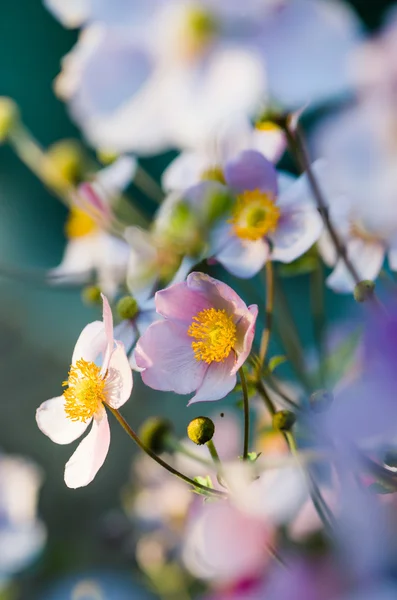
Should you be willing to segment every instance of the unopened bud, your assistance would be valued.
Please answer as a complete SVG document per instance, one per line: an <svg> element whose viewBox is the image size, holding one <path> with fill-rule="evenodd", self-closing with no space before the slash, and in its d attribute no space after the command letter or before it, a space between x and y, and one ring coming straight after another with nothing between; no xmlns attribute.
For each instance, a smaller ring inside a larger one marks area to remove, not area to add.
<svg viewBox="0 0 397 600"><path fill-rule="evenodd" d="M138 303L132 296L126 295L119 300L117 304L116 310L119 317L123 320L133 320L139 311Z"/></svg>
<svg viewBox="0 0 397 600"><path fill-rule="evenodd" d="M88 305L98 305L102 303L101 295L101 291L99 287L94 285L87 285L82 290L82 298L84 303Z"/></svg>
<svg viewBox="0 0 397 600"><path fill-rule="evenodd" d="M363 280L356 285L354 289L354 298L356 301L361 303L367 301L373 297L375 289L375 283L370 280Z"/></svg>
<svg viewBox="0 0 397 600"><path fill-rule="evenodd" d="M77 141L71 140L61 140L50 147L47 153L48 160L44 165L45 173L45 177L48 184L56 186L74 185L80 181L82 176L82 168L84 159L81 148Z"/></svg>
<svg viewBox="0 0 397 600"><path fill-rule="evenodd" d="M6 139L8 135L11 130L19 120L19 110L17 104L11 99L7 97L0 97L0 143Z"/></svg>
<svg viewBox="0 0 397 600"><path fill-rule="evenodd" d="M194 419L190 422L187 428L188 438L193 442L198 445L202 445L210 441L214 434L215 430L215 426L213 422L210 418L201 416Z"/></svg>
<svg viewBox="0 0 397 600"><path fill-rule="evenodd" d="M167 449L166 444L166 438L171 433L173 428L171 423L168 421L159 417L149 417L142 425L139 431L139 436L145 445L156 454L163 452Z"/></svg>
<svg viewBox="0 0 397 600"><path fill-rule="evenodd" d="M273 417L273 428L277 431L284 431L282 432L290 431L294 424L295 424L296 418L295 414L293 412L286 410L282 410L275 413Z"/></svg>
<svg viewBox="0 0 397 600"><path fill-rule="evenodd" d="M116 161L119 156L120 155L116 152L111 150L101 149L97 151L97 156L99 161L104 165L110 165Z"/></svg>
<svg viewBox="0 0 397 600"><path fill-rule="evenodd" d="M313 411L317 413L325 412L331 405L333 401L333 395L329 390L321 389L314 392L310 397L310 404Z"/></svg>

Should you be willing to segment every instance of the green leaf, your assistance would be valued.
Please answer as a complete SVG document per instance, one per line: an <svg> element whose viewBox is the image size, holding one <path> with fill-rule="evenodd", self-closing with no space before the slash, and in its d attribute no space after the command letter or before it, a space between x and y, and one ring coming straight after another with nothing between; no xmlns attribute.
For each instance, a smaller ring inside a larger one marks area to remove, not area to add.
<svg viewBox="0 0 397 600"><path fill-rule="evenodd" d="M256 462L256 461L260 456L263 453L259 452L260 453L253 452L249 452L248 455L248 460L251 462Z"/></svg>
<svg viewBox="0 0 397 600"><path fill-rule="evenodd" d="M200 476L194 477L194 481L209 488L214 489L214 486L212 482L211 477L208 475L204 477ZM212 497L211 493L203 489L197 487L193 489L193 492L199 495L205 496L207 498L212 498Z"/></svg>
<svg viewBox="0 0 397 600"><path fill-rule="evenodd" d="M271 373L280 365L286 362L287 362L287 357L284 355L278 355L271 358L268 363L268 369Z"/></svg>

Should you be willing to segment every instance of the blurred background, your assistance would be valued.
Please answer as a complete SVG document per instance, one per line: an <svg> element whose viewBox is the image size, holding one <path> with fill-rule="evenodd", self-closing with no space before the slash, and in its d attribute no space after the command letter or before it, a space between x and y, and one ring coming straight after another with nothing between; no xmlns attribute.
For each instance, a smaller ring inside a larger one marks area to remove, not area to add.
<svg viewBox="0 0 397 600"><path fill-rule="evenodd" d="M63 480L63 468L72 451L69 446L56 447L37 429L34 418L36 409L43 400L59 394L61 383L65 378L75 340L85 324L99 317L96 311L83 305L79 289L50 288L9 275L2 275L2 267L22 269L50 268L59 264L65 244L63 232L67 211L23 165L8 147L4 146L0 149L0 377L1 384L0 451L31 457L42 467L45 477L40 503L40 514L48 529L48 542L43 555L20 580L19 598L69 598L67 588L54 583L64 577L87 577L98 571L118 573L120 589L112 598L145 598L135 581L135 597L129 575L133 568L132 553L118 551L117 536L122 537L125 525L120 516L112 517L120 505L120 490L130 476L131 459L136 450L128 438L112 424L113 442L106 462L91 486L77 490L67 490ZM64 106L53 94L52 83L59 70L60 61L74 43L78 33L63 28L46 10L39 0L3 1L0 8L0 95L13 97L20 107L25 122L44 147L62 138L79 137L79 132L69 120ZM181 434L188 421L201 411L193 408L185 415L179 409L184 400L164 394L155 400L152 391L140 385L139 377L135 377L134 401L126 405L125 416L137 427L147 415L159 413L171 416ZM351 2L370 31L380 24L383 11L392 2L357 0ZM306 300L307 288L303 277L288 283L297 313ZM157 177L169 159L168 155L146 161L146 166ZM336 317L346 309L349 300L333 295L333 302L328 311ZM301 322L306 341L310 343L310 336Z"/></svg>

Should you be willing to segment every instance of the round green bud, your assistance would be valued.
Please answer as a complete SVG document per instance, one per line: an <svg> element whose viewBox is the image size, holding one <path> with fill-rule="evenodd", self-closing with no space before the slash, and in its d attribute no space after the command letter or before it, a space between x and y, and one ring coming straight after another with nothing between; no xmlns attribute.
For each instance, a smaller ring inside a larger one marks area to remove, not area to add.
<svg viewBox="0 0 397 600"><path fill-rule="evenodd" d="M135 318L139 311L138 303L132 296L126 295L119 300L117 304L116 309L118 316L123 320L131 320Z"/></svg>
<svg viewBox="0 0 397 600"><path fill-rule="evenodd" d="M73 185L80 181L82 177L83 162L84 158L80 144L74 140L62 140L51 145L47 152L47 158L49 159L45 164L45 176L49 183L53 183L58 186Z"/></svg>
<svg viewBox="0 0 397 600"><path fill-rule="evenodd" d="M286 410L282 410L275 413L273 417L273 428L277 431L290 431L294 424L295 424L296 418L295 414L293 412Z"/></svg>
<svg viewBox="0 0 397 600"><path fill-rule="evenodd" d="M119 156L117 152L110 150L103 149L99 149L97 152L97 157L100 162L104 165L110 165L116 161Z"/></svg>
<svg viewBox="0 0 397 600"><path fill-rule="evenodd" d="M370 280L363 280L355 286L354 291L354 298L356 301L361 303L367 301L373 297L375 289L375 283Z"/></svg>
<svg viewBox="0 0 397 600"><path fill-rule="evenodd" d="M8 135L11 130L19 120L19 110L17 105L11 98L5 97L0 97L0 143L4 141Z"/></svg>
<svg viewBox="0 0 397 600"><path fill-rule="evenodd" d="M215 430L215 426L212 420L207 417L200 416L192 420L189 424L187 428L188 438L193 442L198 445L202 445L210 441L214 434Z"/></svg>
<svg viewBox="0 0 397 600"><path fill-rule="evenodd" d="M331 405L333 401L333 395L329 390L321 389L314 392L310 397L310 404L313 411L317 413L325 412Z"/></svg>
<svg viewBox="0 0 397 600"><path fill-rule="evenodd" d="M82 290L82 298L84 303L88 305L97 305L102 303L101 295L101 290L98 286L92 285L87 285Z"/></svg>
<svg viewBox="0 0 397 600"><path fill-rule="evenodd" d="M173 428L171 423L168 421L159 417L150 417L141 425L139 432L139 436L144 444L155 453L158 454L167 450L166 441L167 436L172 433Z"/></svg>

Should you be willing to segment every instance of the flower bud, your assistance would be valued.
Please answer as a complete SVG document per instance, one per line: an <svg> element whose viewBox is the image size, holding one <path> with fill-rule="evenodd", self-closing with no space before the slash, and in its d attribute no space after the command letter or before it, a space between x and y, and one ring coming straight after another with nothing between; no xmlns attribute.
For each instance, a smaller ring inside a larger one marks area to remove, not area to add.
<svg viewBox="0 0 397 600"><path fill-rule="evenodd" d="M294 413L290 411L286 410L282 410L275 413L273 417L273 428L277 431L284 431L282 432L290 431L296 421L296 417Z"/></svg>
<svg viewBox="0 0 397 600"><path fill-rule="evenodd" d="M138 313L139 309L137 301L131 295L126 295L119 300L117 304L116 310L119 317L123 320L133 320Z"/></svg>
<svg viewBox="0 0 397 600"><path fill-rule="evenodd" d="M119 155L117 152L110 150L103 149L99 149L97 152L97 157L100 162L105 166L113 164L117 159L118 159Z"/></svg>
<svg viewBox="0 0 397 600"><path fill-rule="evenodd" d="M50 147L47 153L48 160L44 165L44 175L47 183L53 186L62 187L73 185L80 181L82 174L82 168L84 159L81 148L77 141L71 140L61 140Z"/></svg>
<svg viewBox="0 0 397 600"><path fill-rule="evenodd" d="M314 392L310 397L310 404L313 411L317 413L325 412L329 408L333 401L333 395L329 390L321 389Z"/></svg>
<svg viewBox="0 0 397 600"><path fill-rule="evenodd" d="M202 445L210 441L214 434L215 430L215 426L213 422L210 418L201 416L192 420L187 427L187 431L189 439L193 442L198 445Z"/></svg>
<svg viewBox="0 0 397 600"><path fill-rule="evenodd" d="M102 303L101 294L101 290L98 286L92 285L87 285L82 290L82 298L84 303L88 305L96 305Z"/></svg>
<svg viewBox="0 0 397 600"><path fill-rule="evenodd" d="M159 417L149 417L142 425L139 431L139 436L144 444L155 453L158 454L166 450L166 437L171 433L173 428L171 423L168 421Z"/></svg>
<svg viewBox="0 0 397 600"><path fill-rule="evenodd" d="M357 302L361 303L367 301L373 297L375 288L375 283L370 280L363 280L356 285L354 289L354 298Z"/></svg>
<svg viewBox="0 0 397 600"><path fill-rule="evenodd" d="M10 131L19 120L19 110L17 104L11 99L7 97L0 97L0 143L4 141L7 137Z"/></svg>

